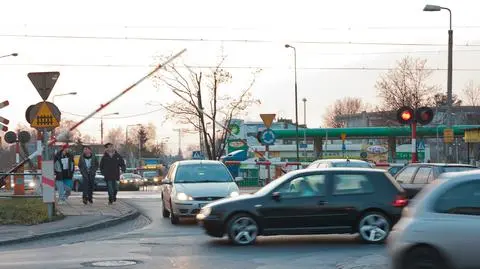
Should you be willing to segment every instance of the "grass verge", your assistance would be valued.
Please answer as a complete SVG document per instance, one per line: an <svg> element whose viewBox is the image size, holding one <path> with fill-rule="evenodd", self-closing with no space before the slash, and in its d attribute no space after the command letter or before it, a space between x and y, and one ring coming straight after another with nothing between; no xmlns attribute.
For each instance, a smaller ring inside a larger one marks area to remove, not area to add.
<svg viewBox="0 0 480 269"><path fill-rule="evenodd" d="M12 199L0 199L0 225L31 225L43 223L49 221L48 216L47 205L43 203L42 199L34 198L14 198ZM63 216L55 216L53 220L57 220Z"/></svg>

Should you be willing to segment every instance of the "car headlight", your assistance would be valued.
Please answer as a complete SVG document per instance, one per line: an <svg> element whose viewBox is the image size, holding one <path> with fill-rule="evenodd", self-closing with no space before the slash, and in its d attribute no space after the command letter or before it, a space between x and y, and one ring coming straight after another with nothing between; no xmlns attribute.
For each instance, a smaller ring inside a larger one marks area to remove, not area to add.
<svg viewBox="0 0 480 269"><path fill-rule="evenodd" d="M158 182L159 180L158 176L157 178L156 176L153 180L155 181L153 182Z"/></svg>
<svg viewBox="0 0 480 269"><path fill-rule="evenodd" d="M239 192L235 191L234 191L230 193L230 197L235 197L239 196Z"/></svg>
<svg viewBox="0 0 480 269"><path fill-rule="evenodd" d="M180 192L181 193L177 193L176 198L177 200L182 201L192 200L194 199L190 196L184 193Z"/></svg>
<svg viewBox="0 0 480 269"><path fill-rule="evenodd" d="M35 187L36 184L34 182L30 182L29 185L29 187Z"/></svg>
<svg viewBox="0 0 480 269"><path fill-rule="evenodd" d="M202 220L209 216L210 215L212 210L211 207L205 207L201 209L199 213L196 217L197 219Z"/></svg>

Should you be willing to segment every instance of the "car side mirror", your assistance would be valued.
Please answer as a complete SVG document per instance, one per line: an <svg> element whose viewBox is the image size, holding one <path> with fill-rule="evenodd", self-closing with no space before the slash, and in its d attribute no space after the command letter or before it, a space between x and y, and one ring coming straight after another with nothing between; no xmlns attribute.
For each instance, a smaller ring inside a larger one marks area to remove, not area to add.
<svg viewBox="0 0 480 269"><path fill-rule="evenodd" d="M281 196L280 192L274 192L272 195L273 200L278 201L280 200Z"/></svg>
<svg viewBox="0 0 480 269"><path fill-rule="evenodd" d="M244 178L242 177L237 177L233 180L235 180L235 182L240 182L244 180Z"/></svg>
<svg viewBox="0 0 480 269"><path fill-rule="evenodd" d="M167 179L163 179L161 182L162 185L170 185L173 183L171 181Z"/></svg>

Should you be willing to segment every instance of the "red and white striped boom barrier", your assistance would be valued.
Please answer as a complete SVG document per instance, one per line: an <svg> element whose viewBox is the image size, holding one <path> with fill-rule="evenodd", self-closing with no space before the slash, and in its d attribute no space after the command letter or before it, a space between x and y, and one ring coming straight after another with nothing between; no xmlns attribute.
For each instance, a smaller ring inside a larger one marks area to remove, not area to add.
<svg viewBox="0 0 480 269"><path fill-rule="evenodd" d="M7 100L0 103L0 109L9 105L9 101Z"/></svg>
<svg viewBox="0 0 480 269"><path fill-rule="evenodd" d="M310 163L304 162L305 163L299 162L285 162L277 161L279 162L273 161L274 162L268 161L224 161L225 165L239 165L244 164L259 165L263 165L267 166L274 165L293 166L302 165L307 165Z"/></svg>
<svg viewBox="0 0 480 269"><path fill-rule="evenodd" d="M184 49L179 52L168 59L165 62L160 64L149 73L130 86L125 89L120 93L104 104L101 104L99 108L94 111L83 119L74 125L69 129L69 133L70 132L74 130L79 126L92 117L125 94L145 80L152 76L155 73L166 66L168 64L181 55L187 50L185 49ZM56 142L56 138L54 138L50 141L49 145L51 146Z"/></svg>

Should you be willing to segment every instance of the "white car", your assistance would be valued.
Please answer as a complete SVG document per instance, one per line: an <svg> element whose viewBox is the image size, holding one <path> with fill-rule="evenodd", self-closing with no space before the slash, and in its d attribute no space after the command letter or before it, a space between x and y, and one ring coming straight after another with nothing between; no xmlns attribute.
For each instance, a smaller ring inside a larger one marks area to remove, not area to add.
<svg viewBox="0 0 480 269"><path fill-rule="evenodd" d="M213 201L225 198L238 196L240 192L236 182L243 179L239 178L234 179L228 169L222 162L216 161L194 160L180 161L173 164L170 168L166 176L162 181L162 205L163 217L170 217L172 224L178 224L181 218L190 218L194 219L202 207Z"/></svg>

